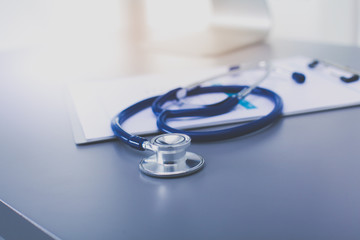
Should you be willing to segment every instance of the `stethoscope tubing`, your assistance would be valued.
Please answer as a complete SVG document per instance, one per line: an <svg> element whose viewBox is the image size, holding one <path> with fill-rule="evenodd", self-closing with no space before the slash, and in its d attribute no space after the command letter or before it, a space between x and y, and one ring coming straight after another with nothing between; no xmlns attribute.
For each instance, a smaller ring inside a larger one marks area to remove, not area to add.
<svg viewBox="0 0 360 240"><path fill-rule="evenodd" d="M266 97L274 103L274 108L269 114L256 120L233 127L219 130L209 131L188 131L172 128L167 123L168 119L186 117L206 117L218 115L231 111L237 105L239 100L234 96L230 96L224 100L218 103L210 105L206 105L200 108L173 110L163 109L162 107L167 101L176 100L176 93L179 89L175 89L163 95L151 97L137 103L127 108L114 117L111 124L111 127L115 135L122 141L134 148L140 150L145 150L143 144L147 139L134 135L130 134L124 130L121 126L128 118L148 107L152 107L154 114L157 115L157 125L160 131L171 133L181 133L189 135L193 141L210 141L227 139L247 134L261 129L271 124L282 114L283 104L281 99L277 94L270 90L257 87L251 93L255 95ZM234 94L249 86L243 86L235 85L233 86L224 86L198 87L188 92L186 96L193 96L208 93L217 93L221 92L225 93Z"/></svg>
<svg viewBox="0 0 360 240"><path fill-rule="evenodd" d="M126 144L133 148L137 149L138 150L144 151L146 149L143 147L143 143L148 140L144 138L136 135L133 135L124 130L121 126L125 121L137 113L149 107L151 107L152 103L160 96L155 96L143 100L132 105L127 108L114 117L111 122L111 127L114 133L114 135Z"/></svg>
<svg viewBox="0 0 360 240"><path fill-rule="evenodd" d="M202 108L174 110L165 110L160 113L157 118L157 125L159 130L168 133L180 133L185 134L191 137L192 141L211 141L227 139L248 134L261 129L273 123L278 118L281 116L283 107L282 99L277 94L270 90L258 87L251 92L251 93L255 95L266 97L274 103L274 107L270 113L258 119L239 125L219 130L207 131L189 131L173 128L168 125L167 121L171 119L185 117L206 117L219 115L230 111L237 105L239 101L234 95L217 104L205 106ZM240 86L236 85L234 86L224 86L204 87L196 89L188 94L189 96L207 93L223 92L236 94L248 86ZM159 110L162 107L153 105L164 103L164 96L161 96L155 100L152 107ZM175 98L175 95L169 95L165 97L169 100Z"/></svg>

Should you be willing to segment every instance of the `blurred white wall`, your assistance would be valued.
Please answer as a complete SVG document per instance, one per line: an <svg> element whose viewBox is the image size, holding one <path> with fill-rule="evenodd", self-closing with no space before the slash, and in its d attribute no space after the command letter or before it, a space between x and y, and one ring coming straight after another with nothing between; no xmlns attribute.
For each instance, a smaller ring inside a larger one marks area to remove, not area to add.
<svg viewBox="0 0 360 240"><path fill-rule="evenodd" d="M0 0L0 50L16 48L29 44L41 42L49 38L63 38L68 40L75 39L79 34L98 35L117 31L121 28L128 25L127 19L134 18L134 14L127 9L137 3L142 2L140 0L30 0ZM360 0L267 0L274 24L269 39L283 39L340 44L356 45L360 46ZM198 4L203 3L205 8L208 0L196 0ZM153 2L162 2L159 0L153 0ZM151 0L142 0L149 3Z"/></svg>
<svg viewBox="0 0 360 240"><path fill-rule="evenodd" d="M121 0L105 0L103 1L95 0L5 0L0 0L0 50L21 48L30 45L42 43L54 39L74 39L80 35L95 33L113 32L118 31L122 21L121 17L126 15L126 9L120 6Z"/></svg>
<svg viewBox="0 0 360 240"><path fill-rule="evenodd" d="M267 0L273 20L273 27L269 37L273 39L286 39L303 41L318 42L347 45L356 45L360 46L360 0L274 0Z"/></svg>

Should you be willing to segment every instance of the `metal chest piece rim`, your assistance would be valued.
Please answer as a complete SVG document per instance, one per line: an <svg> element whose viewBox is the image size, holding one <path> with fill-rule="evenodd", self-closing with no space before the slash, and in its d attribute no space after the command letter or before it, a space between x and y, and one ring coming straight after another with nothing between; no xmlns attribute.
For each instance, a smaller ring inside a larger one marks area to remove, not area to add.
<svg viewBox="0 0 360 240"><path fill-rule="evenodd" d="M190 145L191 141L190 137L184 134L174 133L164 134L155 137L151 139L150 143L156 151L156 153L146 158L142 159L139 165L140 171L147 175L154 177L163 178L170 178L186 176L194 173L198 171L203 168L205 162L203 157L197 154L190 152L186 152L186 150Z"/></svg>

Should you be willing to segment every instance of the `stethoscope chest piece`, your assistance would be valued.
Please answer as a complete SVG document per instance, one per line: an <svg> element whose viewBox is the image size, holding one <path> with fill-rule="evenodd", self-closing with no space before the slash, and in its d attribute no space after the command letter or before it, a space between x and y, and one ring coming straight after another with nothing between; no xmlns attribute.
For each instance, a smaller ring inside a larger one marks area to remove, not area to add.
<svg viewBox="0 0 360 240"><path fill-rule="evenodd" d="M189 175L198 171L204 166L204 160L201 156L191 152L186 152L186 150L190 145L191 140L190 137L184 134L173 133L169 134L163 134L155 137L149 142L156 153L142 160L139 165L140 170L145 174L149 175L153 177L168 178L173 177L177 177Z"/></svg>

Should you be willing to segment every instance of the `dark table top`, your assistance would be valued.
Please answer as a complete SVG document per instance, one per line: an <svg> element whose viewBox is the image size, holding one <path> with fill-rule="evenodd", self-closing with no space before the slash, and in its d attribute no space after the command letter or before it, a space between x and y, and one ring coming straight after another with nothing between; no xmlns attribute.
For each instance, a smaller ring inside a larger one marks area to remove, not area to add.
<svg viewBox="0 0 360 240"><path fill-rule="evenodd" d="M157 179L140 174L138 164L144 154L135 151L117 141L111 141L81 146L75 146L68 112L66 84L72 81L91 79L107 79L121 76L236 63L296 55L324 58L359 70L360 48L309 43L274 41L251 46L217 58L203 58L138 52L111 47L118 46L104 43L104 50L98 51L100 45L75 45L61 48L50 46L4 52L0 53L0 134L0 198L8 204L48 231L62 239L360 239L360 146L360 108L356 107L283 118L271 127L252 135L217 142L192 144L189 150L201 154L206 160L206 167L201 171L191 176L174 179ZM12 236L11 231L22 231L21 225L13 224L11 228L0 231L0 236ZM8 223L5 214L0 219L4 223Z"/></svg>

